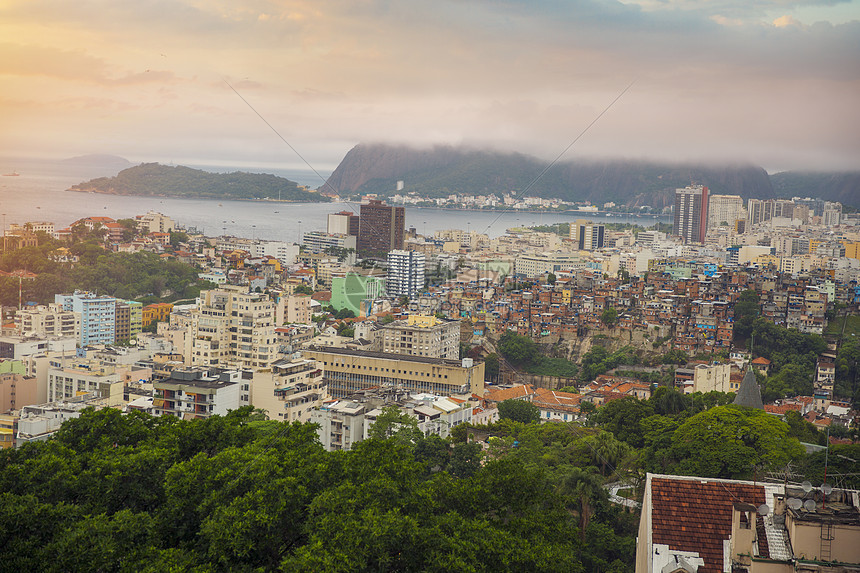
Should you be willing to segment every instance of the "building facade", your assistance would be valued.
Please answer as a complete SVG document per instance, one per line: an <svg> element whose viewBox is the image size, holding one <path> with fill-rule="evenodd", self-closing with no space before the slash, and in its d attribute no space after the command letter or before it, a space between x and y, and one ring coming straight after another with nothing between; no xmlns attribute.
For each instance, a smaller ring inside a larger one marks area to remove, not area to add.
<svg viewBox="0 0 860 573"><path fill-rule="evenodd" d="M425 392L445 396L464 393L483 395L484 387L484 363L465 359L461 361L436 358L387 354L336 348L320 348L312 346L305 350L304 355L317 361L322 367L327 380L329 393L336 398L342 398L355 392L376 386L401 388L409 392Z"/></svg>
<svg viewBox="0 0 860 573"><path fill-rule="evenodd" d="M708 220L708 207L709 203L708 188L700 185L686 187L682 189L676 189L675 197L673 234L679 237L686 243L703 243L706 235Z"/></svg>
<svg viewBox="0 0 860 573"><path fill-rule="evenodd" d="M373 200L360 206L360 220L358 244L359 255L363 257L383 257L392 250L402 250L404 246L405 222L405 211L404 207L389 206L379 200Z"/></svg>
<svg viewBox="0 0 860 573"><path fill-rule="evenodd" d="M457 360L459 356L460 328L459 321L440 319L435 316L409 315L406 320L395 321L382 327L379 334L382 342L382 352L396 354Z"/></svg>
<svg viewBox="0 0 860 573"><path fill-rule="evenodd" d="M81 346L87 346L95 344L114 344L115 338L116 298L85 292L76 292L70 295L55 294L55 303L62 305L63 310L78 313L80 317L80 331L79 342Z"/></svg>
<svg viewBox="0 0 860 573"><path fill-rule="evenodd" d="M425 255L414 251L395 250L388 253L387 259L388 269L388 274L386 285L388 295L393 297L401 296L413 297L423 290L425 285Z"/></svg>
<svg viewBox="0 0 860 573"><path fill-rule="evenodd" d="M570 238L578 250L593 251L604 247L605 243L605 226L602 224L596 224L590 221L582 220L578 220L570 226Z"/></svg>

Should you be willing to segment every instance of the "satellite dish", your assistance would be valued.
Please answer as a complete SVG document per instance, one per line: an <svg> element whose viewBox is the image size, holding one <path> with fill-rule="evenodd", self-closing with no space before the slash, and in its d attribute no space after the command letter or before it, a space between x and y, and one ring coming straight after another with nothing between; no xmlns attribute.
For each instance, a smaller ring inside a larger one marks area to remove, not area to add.
<svg viewBox="0 0 860 573"><path fill-rule="evenodd" d="M832 491L832 487L828 482L827 484L826 482L822 484L821 488L823 492L825 495L829 495Z"/></svg>
<svg viewBox="0 0 860 573"><path fill-rule="evenodd" d="M815 511L816 507L816 503L813 499L808 499L803 502L803 506L806 511L811 512Z"/></svg>
<svg viewBox="0 0 860 573"><path fill-rule="evenodd" d="M761 504L757 509L757 513L762 516L765 516L769 514L769 507L765 504Z"/></svg>
<svg viewBox="0 0 860 573"><path fill-rule="evenodd" d="M803 504L801 500L797 498L789 498L787 502L788 505L791 509L795 510L799 510L802 506Z"/></svg>
<svg viewBox="0 0 860 573"><path fill-rule="evenodd" d="M806 480L807 481L802 482L801 487L804 491L808 493L812 490L812 485L810 481Z"/></svg>

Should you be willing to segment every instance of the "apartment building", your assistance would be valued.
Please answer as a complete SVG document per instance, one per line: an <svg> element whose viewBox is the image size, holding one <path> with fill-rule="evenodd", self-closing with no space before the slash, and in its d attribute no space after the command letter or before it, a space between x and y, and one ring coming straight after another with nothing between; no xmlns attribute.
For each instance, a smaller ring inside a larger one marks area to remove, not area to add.
<svg viewBox="0 0 860 573"><path fill-rule="evenodd" d="M538 277L550 273L556 273L562 271L570 271L584 268L585 264L578 255L562 253L543 252L545 253L529 254L521 255L516 258L514 268L515 274L525 277Z"/></svg>
<svg viewBox="0 0 860 573"><path fill-rule="evenodd" d="M337 233L328 233L320 231L311 231L304 234L302 243L305 248L305 252L316 253L330 253L334 251L351 249L355 251L357 247L357 237L352 235Z"/></svg>
<svg viewBox="0 0 860 573"><path fill-rule="evenodd" d="M55 294L55 303L61 305L64 311L78 313L80 317L80 331L79 342L81 346L87 346L95 344L113 344L115 340L116 299L108 296L100 296L93 293L77 291L70 295Z"/></svg>
<svg viewBox="0 0 860 573"><path fill-rule="evenodd" d="M308 422L311 418L311 413L315 408L319 408L328 397L327 388L322 369L318 366L316 360L297 358L279 360L273 363L270 369L255 371L251 383L251 403L254 407L266 410L269 418L274 420L292 422Z"/></svg>
<svg viewBox="0 0 860 573"><path fill-rule="evenodd" d="M196 369L174 370L168 379L153 381L154 392L153 409L155 415L169 415L185 419L206 418L216 415L225 415L231 411L250 404L250 382L243 379L242 373L237 370L230 371L219 369L194 368Z"/></svg>
<svg viewBox="0 0 860 573"><path fill-rule="evenodd" d="M123 368L101 364L99 361L75 358L66 360L52 361L47 373L48 389L48 400L52 402L66 400L84 394L92 394L108 400L108 405L117 406L122 404L123 392Z"/></svg>
<svg viewBox="0 0 860 573"><path fill-rule="evenodd" d="M378 200L372 200L367 203L360 205L360 219L358 245L359 254L364 257L371 256L380 257L393 250L403 249L404 243L405 219L405 211L404 207L389 206Z"/></svg>
<svg viewBox="0 0 860 573"><path fill-rule="evenodd" d="M402 355L419 356L455 360L459 359L460 325L459 321L441 319L431 315L409 315L406 320L398 320L383 326L379 333L382 343L382 352Z"/></svg>
<svg viewBox="0 0 860 573"><path fill-rule="evenodd" d="M603 248L605 243L605 226L602 224L596 224L590 221L579 219L570 225L570 238L576 248L580 250L591 251Z"/></svg>
<svg viewBox="0 0 860 573"><path fill-rule="evenodd" d="M201 292L197 307L191 311L191 361L192 365L256 369L267 367L278 357L274 331L276 316L275 304L265 294L244 292L240 287L225 287L220 289Z"/></svg>
<svg viewBox="0 0 860 573"><path fill-rule="evenodd" d="M47 305L29 306L18 311L15 316L16 330L20 336L32 336L41 338L54 337L69 337L80 338L80 315L72 311L64 310L63 305L56 303Z"/></svg>
<svg viewBox="0 0 860 573"><path fill-rule="evenodd" d="M396 297L401 296L413 297L423 290L425 285L425 255L414 251L394 250L387 254L388 275L386 285L388 296Z"/></svg>

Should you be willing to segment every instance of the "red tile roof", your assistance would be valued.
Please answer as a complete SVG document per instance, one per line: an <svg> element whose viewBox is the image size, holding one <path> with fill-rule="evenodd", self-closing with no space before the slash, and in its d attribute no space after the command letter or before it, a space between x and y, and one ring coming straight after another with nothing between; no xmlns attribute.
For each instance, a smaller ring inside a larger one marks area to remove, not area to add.
<svg viewBox="0 0 860 573"><path fill-rule="evenodd" d="M492 390L487 392L484 397L487 401L500 402L509 399L529 399L534 394L534 390L531 386L525 385L513 386L515 387Z"/></svg>
<svg viewBox="0 0 860 573"><path fill-rule="evenodd" d="M723 573L723 541L729 539L731 533L733 502L741 502L757 506L765 503L765 494L763 486L734 481L710 480L703 478L651 477L651 509L652 539L654 544L666 544L672 550L697 552L704 561L704 565L698 569L698 573Z"/></svg>

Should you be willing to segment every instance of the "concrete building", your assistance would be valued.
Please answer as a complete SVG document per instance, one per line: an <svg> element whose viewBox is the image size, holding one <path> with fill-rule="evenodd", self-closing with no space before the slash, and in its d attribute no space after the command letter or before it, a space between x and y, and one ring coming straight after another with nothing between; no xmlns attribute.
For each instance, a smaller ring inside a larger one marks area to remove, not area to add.
<svg viewBox="0 0 860 573"><path fill-rule="evenodd" d="M731 364L698 364L692 368L692 377L684 382L682 386L679 390L686 394L698 392L706 393L712 391L737 393L739 387L739 383L731 381Z"/></svg>
<svg viewBox="0 0 860 573"><path fill-rule="evenodd" d="M160 213L151 211L146 214L138 216L136 218L138 229L144 233L169 233L175 230L176 227L173 219Z"/></svg>
<svg viewBox="0 0 860 573"><path fill-rule="evenodd" d="M515 259L514 270L516 275L533 278L537 277L550 273L556 273L560 271L571 271L584 268L585 264L578 255L562 253L557 253L545 252L536 254L527 254L519 256Z"/></svg>
<svg viewBox="0 0 860 573"><path fill-rule="evenodd" d="M394 354L440 358L455 360L459 359L460 325L459 321L440 319L434 316L409 315L406 320L398 320L381 327L379 334L382 342L382 352Z"/></svg>
<svg viewBox="0 0 860 573"><path fill-rule="evenodd" d="M206 418L216 415L225 415L231 411L250 404L250 382L243 379L242 373L238 370L206 369L174 370L168 379L153 381L154 394L153 407L155 415L169 415L185 419Z"/></svg>
<svg viewBox="0 0 860 573"><path fill-rule="evenodd" d="M61 304L54 303L46 306L28 306L18 311L15 316L16 329L19 335L27 337L35 336L40 338L57 337L72 337L76 339L80 339L80 315L72 311L64 310Z"/></svg>
<svg viewBox="0 0 860 573"><path fill-rule="evenodd" d="M333 234L349 235L354 237L358 237L360 230L360 220L359 216L350 211L343 211L327 215L327 226L326 233Z"/></svg>
<svg viewBox="0 0 860 573"><path fill-rule="evenodd" d="M278 300L276 321L278 325L287 324L311 324L312 310L314 302L310 295L298 294L289 294L280 296Z"/></svg>
<svg viewBox="0 0 860 573"><path fill-rule="evenodd" d="M637 543L635 573L671 573L716 572L779 573L843 571L860 571L860 491L833 488L826 492L815 486L808 491L797 485L698 477L649 474L646 479Z"/></svg>
<svg viewBox="0 0 860 573"><path fill-rule="evenodd" d="M116 299L108 296L99 296L92 293L77 291L70 295L55 294L55 303L62 305L63 310L78 313L80 317L80 333L79 342L81 346L88 346L96 344L113 344L115 340L115 329Z"/></svg>
<svg viewBox="0 0 860 573"><path fill-rule="evenodd" d="M7 372L5 373L0 373L0 412L7 412L13 410L19 410L24 406L40 403L37 380L35 376L26 376L20 373L14 372Z"/></svg>
<svg viewBox="0 0 860 573"><path fill-rule="evenodd" d="M328 396L327 389L322 369L318 366L315 360L298 358L279 360L273 363L271 368L254 372L251 384L251 405L267 411L269 419L290 422L308 422L311 418L311 412L316 408L320 408Z"/></svg>
<svg viewBox="0 0 860 573"><path fill-rule="evenodd" d="M275 305L265 294L244 292L241 288L224 287L216 290L202 291L196 308L191 310L191 363L196 366L205 366L227 368L267 368L277 357L277 348L274 332L276 316Z"/></svg>
<svg viewBox="0 0 860 573"><path fill-rule="evenodd" d="M52 352L74 351L79 339L69 337L59 338L23 337L17 336L6 336L0 338L0 359L11 360L19 360L30 356Z"/></svg>
<svg viewBox="0 0 860 573"><path fill-rule="evenodd" d="M349 250L356 251L357 247L357 237L352 235L342 234L326 233L319 231L311 231L304 234L302 242L306 252L315 253L334 253L344 250ZM351 258L354 260L354 251ZM352 264L353 260L348 262Z"/></svg>
<svg viewBox="0 0 860 573"><path fill-rule="evenodd" d="M570 238L576 248L580 250L591 251L603 248L605 243L605 226L602 224L596 224L590 221L579 219L570 225Z"/></svg>
<svg viewBox="0 0 860 573"><path fill-rule="evenodd" d="M122 404L124 386L123 381L123 373L125 369L101 364L98 360L76 359L64 360L58 364L54 361L48 370L48 400L52 402L65 400L84 394L91 394L107 400L109 406L118 406Z"/></svg>
<svg viewBox="0 0 860 573"><path fill-rule="evenodd" d="M684 243L703 243L706 235L708 219L708 209L709 203L708 188L700 185L686 187L682 189L676 189L675 196L673 235L680 237Z"/></svg>
<svg viewBox="0 0 860 573"><path fill-rule="evenodd" d="M404 207L389 206L379 200L373 200L360 205L360 224L358 244L359 255L363 257L383 257L392 250L402 250L404 245L405 219L405 211Z"/></svg>
<svg viewBox="0 0 860 573"><path fill-rule="evenodd" d="M715 194L709 196L708 219L708 229L722 226L724 222L729 227L734 226L736 221L742 219L746 219L746 213L742 197L735 195L727 195Z"/></svg>
<svg viewBox="0 0 860 573"><path fill-rule="evenodd" d="M425 255L414 251L394 250L387 254L388 274L386 285L388 296L395 297L404 296L413 297L425 289Z"/></svg>
<svg viewBox="0 0 860 573"><path fill-rule="evenodd" d="M335 348L322 349L312 346L305 350L304 355L315 360L322 365L327 382L330 395L338 399L374 386L400 388L409 392L427 392L444 396L465 393L483 395L484 387L484 363L465 359L461 361L435 358L386 354Z"/></svg>
<svg viewBox="0 0 860 573"><path fill-rule="evenodd" d="M311 412L311 422L319 426L318 433L322 446L329 451L342 450L347 451L351 449L353 444L364 439L365 431L365 406L357 401L345 400L338 400L325 403L319 408Z"/></svg>

